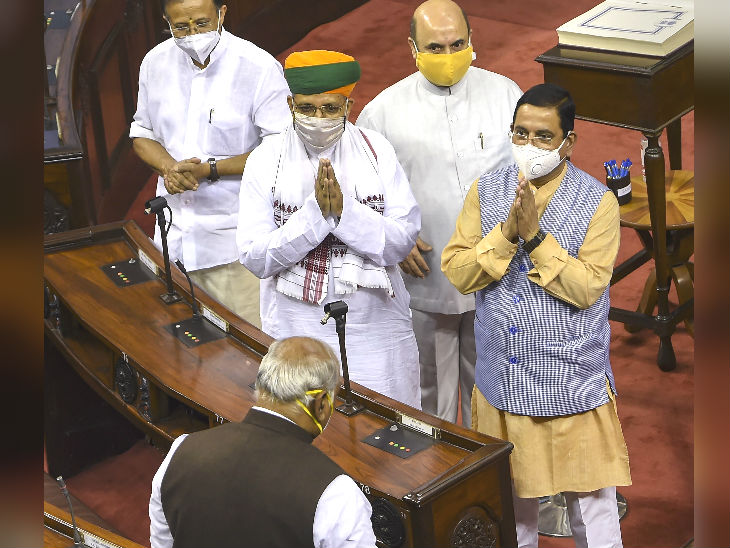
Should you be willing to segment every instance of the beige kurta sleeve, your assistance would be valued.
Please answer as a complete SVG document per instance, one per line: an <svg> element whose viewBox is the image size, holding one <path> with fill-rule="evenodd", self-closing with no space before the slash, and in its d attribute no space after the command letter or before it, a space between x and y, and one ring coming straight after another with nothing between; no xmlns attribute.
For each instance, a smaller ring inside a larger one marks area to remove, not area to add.
<svg viewBox="0 0 730 548"><path fill-rule="evenodd" d="M486 236L482 237L481 222L477 180L472 185L465 199L464 205L457 219L455 229L441 256L441 269L449 281L463 294L471 293L483 288L493 281L501 279L517 249L517 245L510 242L502 235L501 223L497 224Z"/></svg>
<svg viewBox="0 0 730 548"><path fill-rule="evenodd" d="M534 267L528 273L528 278L545 289L548 293L581 309L585 309L594 304L609 284L620 242L620 217L617 199L612 192L606 192L600 202L589 224L584 241L578 252L577 259L571 256L563 249L552 235L548 234L544 241L529 254Z"/></svg>

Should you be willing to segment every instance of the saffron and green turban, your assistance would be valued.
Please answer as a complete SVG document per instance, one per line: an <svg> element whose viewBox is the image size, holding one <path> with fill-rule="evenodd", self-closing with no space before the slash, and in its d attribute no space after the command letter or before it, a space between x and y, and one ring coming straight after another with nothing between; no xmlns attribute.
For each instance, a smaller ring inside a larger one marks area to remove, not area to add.
<svg viewBox="0 0 730 548"><path fill-rule="evenodd" d="M323 93L336 93L349 96L361 75L360 64L351 56L337 52L325 50L311 50L309 51L293 52L286 58L284 66L284 75L293 94L313 95Z"/></svg>

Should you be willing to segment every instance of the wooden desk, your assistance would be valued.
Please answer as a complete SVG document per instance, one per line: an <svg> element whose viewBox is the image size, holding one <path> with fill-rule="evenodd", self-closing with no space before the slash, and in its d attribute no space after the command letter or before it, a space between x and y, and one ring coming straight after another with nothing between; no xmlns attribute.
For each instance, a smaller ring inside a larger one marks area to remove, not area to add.
<svg viewBox="0 0 730 548"><path fill-rule="evenodd" d="M72 548L74 544L73 539L73 532L70 514L48 502L44 502L44 537L43 544L44 548ZM82 542L90 546L102 546L108 548L146 548L139 544L95 525L77 517L76 523L82 537Z"/></svg>
<svg viewBox="0 0 730 548"><path fill-rule="evenodd" d="M638 312L611 307L609 319L653 329L661 339L656 363L665 371L676 368L676 360L671 340L675 326L690 314L693 300L670 313L668 305L670 270L667 252L665 179L664 156L658 140L663 129L667 128L671 169L681 170L681 117L694 109L693 52L693 41L664 58L650 57L555 46L535 59L543 65L545 82L558 84L570 91L576 105L576 118L641 131L649 140L645 155L645 167L657 281L658 314L654 317Z"/></svg>
<svg viewBox="0 0 730 548"><path fill-rule="evenodd" d="M91 420L83 410L92 406L91 398L54 382L64 377L57 372L65 367L65 376L78 376L104 401L159 444L168 446L177 435L242 419L255 400L252 387L260 360L272 339L196 288L196 301L224 325L224 338L191 348L174 338L164 327L191 317L190 296L184 276L173 265L173 283L185 301L167 306L158 298L166 289L160 277L128 287L118 287L99 267L148 255L157 267L163 264L160 254L133 220L46 236L45 242L44 275L46 287L45 328L49 352L46 358L47 375L55 380L46 384L46 398L55 402L52 407L77 406L77 417L50 417L46 426L47 459L50 475L68 475L64 468L89 458L89 452L61 446L71 433L79 433L80 426ZM373 524L381 546L516 546L508 456L513 445L432 417L353 383L356 398L367 410L351 418L335 412L324 434L314 442L360 484L373 506ZM411 417L429 431L435 444L405 460L360 441L372 432L393 422L404 424ZM73 463L61 458L66 452L76 455ZM100 445L99 437L90 433L91 445Z"/></svg>

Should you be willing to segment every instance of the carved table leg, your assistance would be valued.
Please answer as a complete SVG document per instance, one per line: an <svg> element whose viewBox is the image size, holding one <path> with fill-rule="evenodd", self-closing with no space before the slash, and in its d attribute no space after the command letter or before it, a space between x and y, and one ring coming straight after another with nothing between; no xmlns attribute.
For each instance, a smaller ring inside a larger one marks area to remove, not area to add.
<svg viewBox="0 0 730 548"><path fill-rule="evenodd" d="M672 272L672 276L677 290L678 304L681 305L693 298L693 283L692 278L687 264L684 264L673 267ZM692 337L694 337L693 318L691 317L685 319L685 326Z"/></svg>
<svg viewBox="0 0 730 548"><path fill-rule="evenodd" d="M648 199L654 245L654 254L657 282L657 297L658 313L656 317L655 332L660 336L660 341L657 361L661 370L668 371L676 368L676 359L672 345L671 336L674 329L674 324L669 312L668 297L669 285L671 274L667 255L666 238L666 201L664 155L659 143L659 133L647 134L648 146L645 152L645 159Z"/></svg>

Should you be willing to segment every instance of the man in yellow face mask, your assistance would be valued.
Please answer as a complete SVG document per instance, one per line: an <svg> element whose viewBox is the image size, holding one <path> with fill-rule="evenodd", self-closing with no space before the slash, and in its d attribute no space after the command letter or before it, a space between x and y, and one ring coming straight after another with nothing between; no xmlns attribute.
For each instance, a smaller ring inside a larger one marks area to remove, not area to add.
<svg viewBox="0 0 730 548"><path fill-rule="evenodd" d="M400 263L411 299L412 319L420 356L422 409L450 421L456 421L460 391L463 424L469 427L471 415L470 402L476 358L474 338L474 299L457 291L440 271L440 256L453 231L466 194L474 181L484 172L496 170L512 163L511 145L507 134L516 102L522 95L520 88L508 78L472 65L474 50L467 14L452 0L429 0L418 6L413 15L408 43L418 71L383 91L364 108L356 124L377 131L390 141L409 179L413 193L421 208L422 226L416 245L405 260Z"/></svg>

